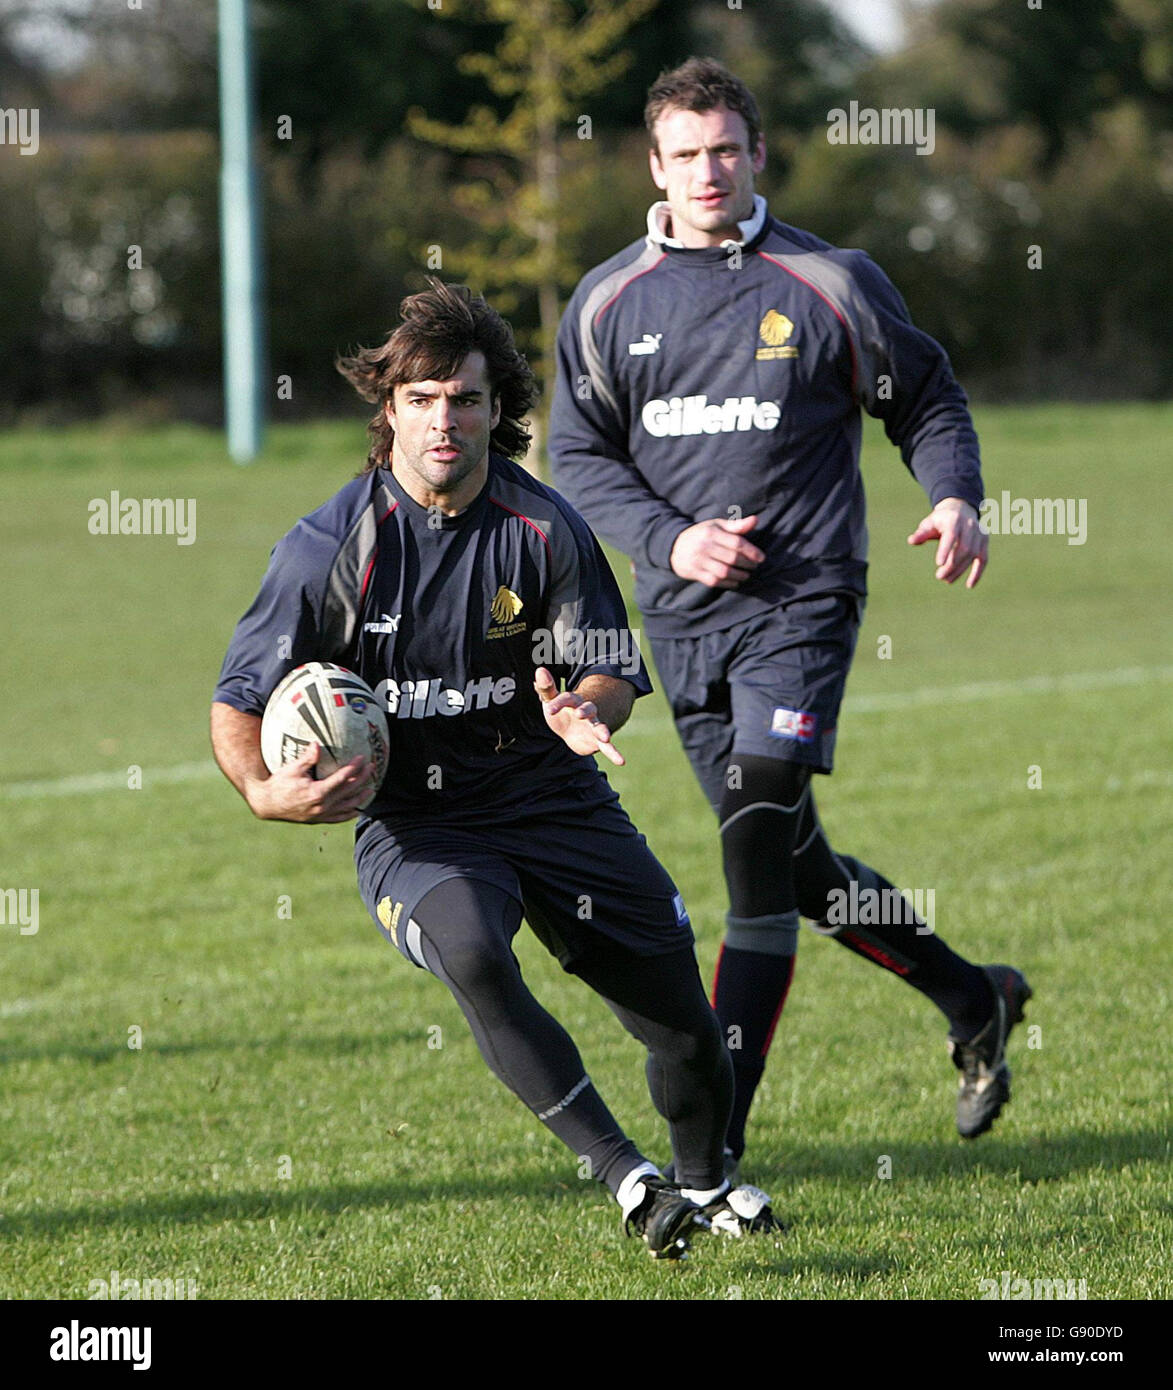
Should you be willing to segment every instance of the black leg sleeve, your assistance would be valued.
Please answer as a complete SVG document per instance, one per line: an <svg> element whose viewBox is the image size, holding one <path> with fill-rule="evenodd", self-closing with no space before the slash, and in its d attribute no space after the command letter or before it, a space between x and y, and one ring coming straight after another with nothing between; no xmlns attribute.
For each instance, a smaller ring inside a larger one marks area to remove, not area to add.
<svg viewBox="0 0 1173 1390"><path fill-rule="evenodd" d="M592 954L576 962L572 969L603 997L627 1030L647 1048L647 1080L654 1106L668 1123L678 1184L707 1191L723 1181L723 1149L732 1098L732 1070L716 1017L706 999L692 948L654 957L639 956L612 943L600 944Z"/></svg>
<svg viewBox="0 0 1173 1390"><path fill-rule="evenodd" d="M428 969L447 984L468 1022L481 1054L492 1071L574 1154L589 1161L591 1175L616 1192L623 1178L642 1158L620 1128L585 1073L577 1047L561 1025L541 1007L524 982L510 943L520 924L521 906L503 890L471 879L449 879L427 894L415 911Z"/></svg>

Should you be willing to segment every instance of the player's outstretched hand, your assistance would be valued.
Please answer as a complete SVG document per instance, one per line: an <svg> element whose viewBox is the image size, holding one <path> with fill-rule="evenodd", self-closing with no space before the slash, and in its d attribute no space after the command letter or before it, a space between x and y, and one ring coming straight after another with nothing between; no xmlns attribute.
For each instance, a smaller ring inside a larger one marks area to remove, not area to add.
<svg viewBox="0 0 1173 1390"><path fill-rule="evenodd" d="M919 545L934 539L939 541L935 558L935 578L951 584L970 568L965 588L971 589L977 584L988 563L988 536L979 525L978 514L971 504L956 497L941 500L908 538L909 545Z"/></svg>
<svg viewBox="0 0 1173 1390"><path fill-rule="evenodd" d="M313 742L296 762L286 765L263 781L254 784L249 798L250 806L259 818L311 824L340 823L354 819L370 795L374 763L370 758L357 757L322 780L315 779L313 772L321 753L320 746Z"/></svg>
<svg viewBox="0 0 1173 1390"><path fill-rule="evenodd" d="M758 517L754 514L735 521L718 518L701 521L685 529L677 536L670 555L670 566L679 577L722 589L736 589L765 558L765 553L745 538L757 525Z"/></svg>
<svg viewBox="0 0 1173 1390"><path fill-rule="evenodd" d="M599 718L595 704L574 692L567 691L559 693L551 672L546 667L539 667L535 674L535 690L541 699L543 713L549 727L576 753L590 755L601 753L617 766L625 766L625 760L612 743L610 729Z"/></svg>

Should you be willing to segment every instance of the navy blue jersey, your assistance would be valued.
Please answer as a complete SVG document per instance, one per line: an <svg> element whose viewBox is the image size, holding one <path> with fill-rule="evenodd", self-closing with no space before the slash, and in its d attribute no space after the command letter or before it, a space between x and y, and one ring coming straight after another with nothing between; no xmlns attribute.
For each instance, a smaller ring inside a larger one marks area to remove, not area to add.
<svg viewBox="0 0 1173 1390"><path fill-rule="evenodd" d="M759 197L744 243L688 250L666 236L654 208L647 235L586 275L562 319L558 340L558 380L549 430L554 480L598 534L633 557L637 575L637 598L650 634L674 637L731 627L798 597L840 591L866 593L867 530L859 458L862 407L879 418L933 504L953 495L980 507L983 493L976 433L944 349L912 324L902 299L880 269L860 250L843 250L771 218ZM679 532L699 520L759 515L752 539L767 559L736 590L720 590L680 579L670 570L669 555Z"/></svg>
<svg viewBox="0 0 1173 1390"><path fill-rule="evenodd" d="M260 716L273 689L293 666L312 660L335 662L356 672L373 688L388 714L391 740L388 775L366 815L390 818L455 817L463 824L487 820L556 784L573 783L594 795L611 794L592 757L574 754L546 725L533 684L535 668L544 664L571 689L590 673L627 679L641 695L651 689L614 577L588 527L564 499L506 459L491 454L488 484L464 512L450 517L412 501L388 469L377 469L354 480L293 528L274 549L259 595L236 628L213 699Z"/></svg>

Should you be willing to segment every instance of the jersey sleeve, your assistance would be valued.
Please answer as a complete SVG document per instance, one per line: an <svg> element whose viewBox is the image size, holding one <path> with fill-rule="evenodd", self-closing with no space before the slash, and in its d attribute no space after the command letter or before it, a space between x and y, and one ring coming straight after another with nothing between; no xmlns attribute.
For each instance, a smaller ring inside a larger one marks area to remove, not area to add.
<svg viewBox="0 0 1173 1390"><path fill-rule="evenodd" d="M575 689L587 675L605 675L628 681L640 696L652 692L639 645L639 632L629 628L625 605L609 564L588 525L567 506L558 512L558 522L551 534L551 584L547 595L544 619L556 658L553 673L564 680L566 690Z"/></svg>
<svg viewBox="0 0 1173 1390"><path fill-rule="evenodd" d="M900 294L880 268L863 253L854 253L853 273L870 309L870 320L861 336L860 402L868 412L883 421L888 438L899 448L904 462L935 505L946 497L959 497L979 509L984 496L978 442L965 394L955 378L946 351L931 337L914 326Z"/></svg>
<svg viewBox="0 0 1173 1390"><path fill-rule="evenodd" d="M314 565L312 552L296 528L274 548L258 596L237 625L225 657L213 699L248 714L262 716L270 694L291 669L308 661L334 659L322 649L322 617L329 572L326 566Z"/></svg>
<svg viewBox="0 0 1173 1390"><path fill-rule="evenodd" d="M643 566L670 569L669 557L678 534L693 523L648 486L628 452L627 405L596 343L591 318L578 293L562 317L557 340L557 375L549 428L549 455L555 486L572 502L598 534Z"/></svg>

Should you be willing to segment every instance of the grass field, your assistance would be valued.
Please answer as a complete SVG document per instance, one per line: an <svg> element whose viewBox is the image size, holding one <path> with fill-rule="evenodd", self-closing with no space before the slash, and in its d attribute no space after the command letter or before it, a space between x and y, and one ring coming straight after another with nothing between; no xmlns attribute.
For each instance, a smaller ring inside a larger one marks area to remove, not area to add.
<svg viewBox="0 0 1173 1390"><path fill-rule="evenodd" d="M770 1190L792 1230L782 1242L700 1240L686 1266L661 1267L620 1234L616 1207L484 1068L446 990L382 943L355 893L350 829L258 824L209 762L206 705L233 625L253 596L273 541L355 472L364 448L361 425L273 429L263 460L245 470L226 462L220 437L195 431L16 433L0 438L0 554L7 608L4 735L0 749L0 889L39 889L37 933L0 926L0 1295L84 1299L93 1279L194 1280L200 1298L976 1299L982 1277L1085 1279L1089 1298L1167 1298L1173 1233L1169 1130L1169 848L1173 817L1173 605L1169 604L1170 407L1059 407L980 411L988 494L1087 499L1086 544L1055 536L994 536L992 568L972 594L933 583L930 555L904 545L925 503L882 434L867 433L873 589L841 727L836 777L819 782L822 813L834 844L935 895L937 930L972 959L1020 964L1037 995L1013 1044L1015 1099L991 1134L970 1145L957 1139L943 1021L918 994L809 932L751 1124L749 1178ZM613 782L689 902L707 977L721 936L724 901L713 827L657 694L618 739L630 762ZM601 1090L642 1147L666 1159L664 1131L645 1093L640 1053L603 1006L523 934L519 951L536 994L571 1029ZM89 535L87 505L116 489L125 497L195 497L197 539Z"/></svg>

